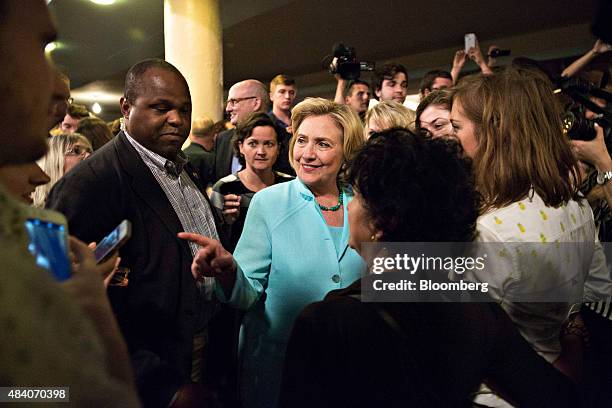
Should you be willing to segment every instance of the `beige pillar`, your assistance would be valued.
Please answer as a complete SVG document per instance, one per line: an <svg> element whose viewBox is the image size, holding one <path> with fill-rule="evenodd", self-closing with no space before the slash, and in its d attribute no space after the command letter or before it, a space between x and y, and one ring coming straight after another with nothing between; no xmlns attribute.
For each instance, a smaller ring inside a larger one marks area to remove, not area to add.
<svg viewBox="0 0 612 408"><path fill-rule="evenodd" d="M223 68L222 45L222 29L220 21L218 0L164 0L165 59L177 67L187 79L191 93L193 105L193 118L203 115L207 115L216 121L222 119L223 109Z"/></svg>

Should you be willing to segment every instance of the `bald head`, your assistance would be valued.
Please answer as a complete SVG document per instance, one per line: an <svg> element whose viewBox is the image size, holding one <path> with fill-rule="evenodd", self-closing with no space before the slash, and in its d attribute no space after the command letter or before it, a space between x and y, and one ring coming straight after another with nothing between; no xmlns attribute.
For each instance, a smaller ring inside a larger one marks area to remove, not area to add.
<svg viewBox="0 0 612 408"><path fill-rule="evenodd" d="M230 89L228 95L228 102L226 106L226 110L230 115L230 120L233 125L237 125L245 119L250 113L257 112L266 112L268 109L268 94L265 85L260 81L252 79L248 79L234 84Z"/></svg>

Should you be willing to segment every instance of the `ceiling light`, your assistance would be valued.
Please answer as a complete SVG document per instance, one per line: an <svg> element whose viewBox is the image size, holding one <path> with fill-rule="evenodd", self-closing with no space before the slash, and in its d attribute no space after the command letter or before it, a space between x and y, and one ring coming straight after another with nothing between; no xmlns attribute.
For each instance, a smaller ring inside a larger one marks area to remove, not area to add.
<svg viewBox="0 0 612 408"><path fill-rule="evenodd" d="M102 112L102 108L100 104L97 102L96 102L92 105L92 109L93 113L98 114L100 114Z"/></svg>
<svg viewBox="0 0 612 408"><path fill-rule="evenodd" d="M110 5L114 4L116 0L89 0L93 3L100 5Z"/></svg>
<svg viewBox="0 0 612 408"><path fill-rule="evenodd" d="M58 45L56 42L49 42L45 47L45 53L49 54L50 53L57 49Z"/></svg>

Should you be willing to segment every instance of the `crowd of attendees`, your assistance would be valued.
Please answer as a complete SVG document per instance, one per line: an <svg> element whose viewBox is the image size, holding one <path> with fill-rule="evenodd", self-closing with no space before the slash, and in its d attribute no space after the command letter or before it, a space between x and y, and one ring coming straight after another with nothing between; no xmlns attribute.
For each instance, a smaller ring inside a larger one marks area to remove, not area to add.
<svg viewBox="0 0 612 408"><path fill-rule="evenodd" d="M478 45L455 53L450 71L435 69L422 76L417 111L405 107L410 69L397 62L380 65L371 84L362 78L348 81L337 74L334 100L311 97L296 103L299 87L292 77L280 73L267 84L250 78L231 85L225 106L227 120L191 116L191 89L181 72L166 60L146 59L132 66L126 75L120 119L107 123L70 98L70 80L44 56L43 48L57 33L42 0L10 0L0 3L0 51L5 63L0 77L6 120L0 163L0 252L5 270L0 275L0 385L4 387L70 387L70 401L77 406L218 407L308 407L371 406L452 407L466 406L600 407L612 404L612 275L604 251L612 203L612 160L607 147L611 124L599 121L592 140L569 140L562 121L568 100L556 93L554 80L533 61L518 60L500 68L491 49L485 57ZM496 256L493 268L465 274L464 279L489 284L485 302L363 302L362 288L373 282L371 245L404 242L514 244L513 250ZM60 283L52 278L56 264L41 263L28 222L50 220L69 231L63 251L70 263L70 276ZM534 301L517 295L564 285L568 267L579 282L579 300ZM92 249L123 220L131 221L131 236L113 255L96 263ZM591 50L557 74L562 77L583 76L594 58L612 50L604 39L598 39ZM573 244L566 257L531 251L535 243ZM609 64L595 87L609 90ZM583 108L586 120L606 116ZM606 109L606 99L591 97L593 104ZM477 71L464 72L468 59L476 63ZM112 275L130 272L116 283Z"/></svg>

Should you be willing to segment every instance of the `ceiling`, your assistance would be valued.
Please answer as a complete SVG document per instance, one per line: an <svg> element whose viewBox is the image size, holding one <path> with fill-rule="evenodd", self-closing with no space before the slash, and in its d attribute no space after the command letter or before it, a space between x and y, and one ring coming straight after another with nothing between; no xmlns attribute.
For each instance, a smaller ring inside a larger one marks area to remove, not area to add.
<svg viewBox="0 0 612 408"><path fill-rule="evenodd" d="M427 1L403 0L248 0L219 0L223 31L224 81L225 89L238 80L254 78L267 82L276 74L281 72L297 77L300 88L303 84L312 90L333 88L333 81L321 68L321 58L330 53L333 42L342 41L354 45L361 60L382 61L397 58L408 64L409 71L421 72L439 65L440 57L434 58L434 52L443 50L442 59L451 62L453 49L461 48L465 32L476 32L483 45L495 39L514 38L514 48L521 48L521 35L536 32L554 32L565 27L580 27L580 31L586 31L596 8L597 0L486 0L431 0ZM61 45L53 52L53 59L71 78L75 99L88 90L98 92L96 99L113 113L122 90L123 77L129 66L141 59L152 57L163 57L163 0L117 0L113 6L101 6L86 0L52 0L50 7L59 28ZM533 48L533 58L549 56L560 57L582 53L592 40L587 31L577 42L552 33L540 47Z"/></svg>

